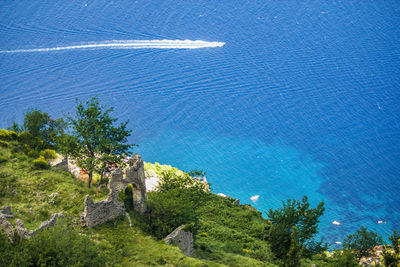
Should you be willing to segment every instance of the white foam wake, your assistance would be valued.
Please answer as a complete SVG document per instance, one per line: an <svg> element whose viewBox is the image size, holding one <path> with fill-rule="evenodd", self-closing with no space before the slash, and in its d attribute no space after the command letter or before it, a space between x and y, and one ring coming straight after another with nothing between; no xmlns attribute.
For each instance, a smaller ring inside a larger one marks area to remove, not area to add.
<svg viewBox="0 0 400 267"><path fill-rule="evenodd" d="M204 48L221 47L226 44L223 42L210 42L198 40L192 41L194 40L115 40L111 41L96 42L77 45L45 48L26 49L8 50L1 50L0 53L21 53L44 52L60 51L69 50L96 49L195 49Z"/></svg>

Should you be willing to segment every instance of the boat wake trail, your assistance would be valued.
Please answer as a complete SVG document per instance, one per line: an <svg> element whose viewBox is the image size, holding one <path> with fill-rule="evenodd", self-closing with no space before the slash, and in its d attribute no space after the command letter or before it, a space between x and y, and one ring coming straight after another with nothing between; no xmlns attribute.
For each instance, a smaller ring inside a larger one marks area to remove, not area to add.
<svg viewBox="0 0 400 267"><path fill-rule="evenodd" d="M223 42L210 42L198 40L131 40L114 40L112 41L96 42L77 45L45 48L26 49L8 50L0 50L0 53L22 53L45 52L61 51L70 50L98 49L193 49L206 48L221 47L226 44Z"/></svg>

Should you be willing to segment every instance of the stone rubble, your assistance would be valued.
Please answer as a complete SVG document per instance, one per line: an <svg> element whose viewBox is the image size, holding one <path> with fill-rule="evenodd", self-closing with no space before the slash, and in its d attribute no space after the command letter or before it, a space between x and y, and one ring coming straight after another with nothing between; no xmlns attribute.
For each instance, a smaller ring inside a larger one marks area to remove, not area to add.
<svg viewBox="0 0 400 267"><path fill-rule="evenodd" d="M8 221L6 215L2 213L5 209L4 208L0 214L0 228L2 228L5 232L10 241L13 242L15 238L15 234L16 235L21 238L26 239L27 239L37 234L43 230L47 228L52 227L56 224L58 218L65 217L61 214L57 213L52 215L50 219L50 220L42 222L40 226L36 230L30 231L28 231L24 225L24 224L20 219L16 219L15 223L15 227ZM8 208L7 212L11 213L11 209L9 207L5 207Z"/></svg>

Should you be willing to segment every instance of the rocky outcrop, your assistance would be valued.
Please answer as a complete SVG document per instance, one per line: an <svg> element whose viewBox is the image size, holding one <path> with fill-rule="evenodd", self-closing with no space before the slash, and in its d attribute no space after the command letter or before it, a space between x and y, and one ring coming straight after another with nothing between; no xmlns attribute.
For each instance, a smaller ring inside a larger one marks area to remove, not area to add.
<svg viewBox="0 0 400 267"><path fill-rule="evenodd" d="M121 169L117 169L112 171L109 183L109 194L107 199L95 203L89 195L86 196L84 206L84 211L82 215L82 220L83 224L89 227L93 227L111 220L123 215L125 211L124 204L118 198L120 191L125 190L128 185L132 185L133 189L132 191L133 197L133 208L142 214L146 211L145 203L146 193L145 177L143 159L136 153L128 162L129 166L126 170L125 178Z"/></svg>
<svg viewBox="0 0 400 267"><path fill-rule="evenodd" d="M40 226L36 230L32 231L28 231L24 225L24 224L20 219L16 219L14 227L7 219L3 213L0 213L0 228L2 228L5 232L10 241L13 242L15 239L15 235L21 238L26 239L37 234L43 230L50 227L53 227L56 223L59 217L65 217L61 214L56 213L51 216L50 220L42 222Z"/></svg>
<svg viewBox="0 0 400 267"><path fill-rule="evenodd" d="M4 207L4 208L0 210L0 213L7 214L7 215L11 215L11 207L9 206L8 206Z"/></svg>
<svg viewBox="0 0 400 267"><path fill-rule="evenodd" d="M6 217L4 218L14 218L14 216L12 215L10 206L8 206L4 207L4 208L0 210L0 214L2 214Z"/></svg>
<svg viewBox="0 0 400 267"><path fill-rule="evenodd" d="M193 251L194 251L193 247L194 243L193 239L193 235L191 232L187 231L184 230L185 226L186 225L182 225L174 230L174 231L167 236L164 240L167 244L172 244L178 246L180 249L185 255L190 257L193 256Z"/></svg>
<svg viewBox="0 0 400 267"><path fill-rule="evenodd" d="M49 164L54 167L61 170L69 171L68 162L68 157L65 157L61 155L58 155L56 159L52 160L50 160Z"/></svg>

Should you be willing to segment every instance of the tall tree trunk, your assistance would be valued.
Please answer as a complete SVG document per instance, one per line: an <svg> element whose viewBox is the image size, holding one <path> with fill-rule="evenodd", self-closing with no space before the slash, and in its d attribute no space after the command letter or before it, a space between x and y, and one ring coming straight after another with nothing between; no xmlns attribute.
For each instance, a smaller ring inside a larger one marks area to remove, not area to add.
<svg viewBox="0 0 400 267"><path fill-rule="evenodd" d="M88 186L90 188L93 175L93 171L91 171L93 170L89 171Z"/></svg>

